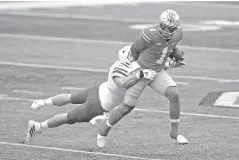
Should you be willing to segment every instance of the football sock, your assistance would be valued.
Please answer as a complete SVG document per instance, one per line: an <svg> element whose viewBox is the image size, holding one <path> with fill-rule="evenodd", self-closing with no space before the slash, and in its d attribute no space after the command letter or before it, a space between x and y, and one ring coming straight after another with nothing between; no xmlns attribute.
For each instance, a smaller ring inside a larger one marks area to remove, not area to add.
<svg viewBox="0 0 239 160"><path fill-rule="evenodd" d="M110 123L109 127L108 124L109 124L108 119L106 123L101 123L99 129L99 135L102 136L107 136L107 134L108 134L110 130L112 125Z"/></svg>
<svg viewBox="0 0 239 160"><path fill-rule="evenodd" d="M43 129L49 128L47 124L48 119L47 121L46 119L46 121L44 121L40 123L40 127Z"/></svg>
<svg viewBox="0 0 239 160"><path fill-rule="evenodd" d="M123 103L119 105L112 110L112 114L110 114L110 116L108 120L107 119L106 123L102 123L100 126L99 130L99 134L102 136L107 136L108 133L113 125L114 125L118 122L134 108L134 107L129 106L124 104L125 103Z"/></svg>
<svg viewBox="0 0 239 160"><path fill-rule="evenodd" d="M180 113L180 105L178 101L174 102L170 102L170 110L171 126L171 130L170 134L171 138L176 139L178 134L179 121Z"/></svg>
<svg viewBox="0 0 239 160"><path fill-rule="evenodd" d="M170 137L174 139L176 139L178 135L178 134L179 120L180 119L176 120L171 120L171 126Z"/></svg>
<svg viewBox="0 0 239 160"><path fill-rule="evenodd" d="M44 102L46 106L53 106L54 105L52 99L50 98L47 99L46 98Z"/></svg>

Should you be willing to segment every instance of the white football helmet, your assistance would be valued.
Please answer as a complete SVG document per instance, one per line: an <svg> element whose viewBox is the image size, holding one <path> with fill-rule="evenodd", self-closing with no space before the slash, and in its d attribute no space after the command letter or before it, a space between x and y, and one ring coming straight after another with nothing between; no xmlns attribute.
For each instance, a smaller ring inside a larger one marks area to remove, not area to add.
<svg viewBox="0 0 239 160"><path fill-rule="evenodd" d="M124 63L127 63L129 65L133 60L133 58L131 52L131 46L129 45L127 46L126 46L119 50L118 55L119 62L120 61Z"/></svg>
<svg viewBox="0 0 239 160"><path fill-rule="evenodd" d="M167 40L171 39L174 33L180 26L180 18L177 12L173 10L169 9L165 11L160 15L159 20L158 28L160 35L163 39Z"/></svg>

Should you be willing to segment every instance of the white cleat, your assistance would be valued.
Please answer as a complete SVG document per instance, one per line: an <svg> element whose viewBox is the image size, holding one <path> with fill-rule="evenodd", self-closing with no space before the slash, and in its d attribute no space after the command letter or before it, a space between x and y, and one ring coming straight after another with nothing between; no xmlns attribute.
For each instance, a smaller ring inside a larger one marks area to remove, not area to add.
<svg viewBox="0 0 239 160"><path fill-rule="evenodd" d="M184 136L180 135L178 135L177 138L177 142L180 144L187 144L188 142L188 141Z"/></svg>
<svg viewBox="0 0 239 160"><path fill-rule="evenodd" d="M26 138L26 143L30 143L32 139L37 133L42 133L40 132L41 126L40 128L40 123L36 122L32 120L31 119L28 123L28 130Z"/></svg>
<svg viewBox="0 0 239 160"><path fill-rule="evenodd" d="M102 148L103 147L105 146L107 141L107 137L103 136L102 136L98 134L97 137L97 143L98 147Z"/></svg>
<svg viewBox="0 0 239 160"><path fill-rule="evenodd" d="M41 99L37 100L35 100L32 104L30 108L34 110L35 110L42 109L40 108L47 106L45 104L45 100Z"/></svg>
<svg viewBox="0 0 239 160"><path fill-rule="evenodd" d="M94 125L98 125L101 121L109 119L109 113L105 112L103 113L105 114L97 116L91 119L89 122Z"/></svg>

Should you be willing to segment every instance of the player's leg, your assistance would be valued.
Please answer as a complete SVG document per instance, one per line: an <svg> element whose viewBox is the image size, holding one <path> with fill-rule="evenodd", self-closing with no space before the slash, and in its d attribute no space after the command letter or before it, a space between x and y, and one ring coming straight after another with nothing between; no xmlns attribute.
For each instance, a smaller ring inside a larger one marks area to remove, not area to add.
<svg viewBox="0 0 239 160"><path fill-rule="evenodd" d="M101 123L99 130L99 134L102 136L107 136L108 133L112 126L116 124L118 122L132 110L133 110L134 106L130 106L124 103L122 103L113 109L112 110L108 120L107 119L106 123Z"/></svg>
<svg viewBox="0 0 239 160"><path fill-rule="evenodd" d="M101 115L105 112L104 111L100 104L100 102L98 96L98 86L96 87L94 87L87 90L87 98L86 102L81 105L74 108L69 112L66 114L60 114L53 117L53 118L46 121L47 126L44 126L44 122L42 123L43 127L42 125L43 128L46 127L52 128L57 127L63 124L73 124L77 122L89 122L92 118L96 116ZM73 100L74 104L75 102L79 103L78 102L76 98L74 102L74 97Z"/></svg>
<svg viewBox="0 0 239 160"><path fill-rule="evenodd" d="M67 113L61 113L63 114L58 114L53 116L53 117L42 122L38 122L31 120L28 122L28 129L26 139L26 143L30 143L32 139L36 134L41 133L42 130L45 129L50 128L54 128L62 125L67 124Z"/></svg>
<svg viewBox="0 0 239 160"><path fill-rule="evenodd" d="M107 119L106 123L101 123L100 127L99 128L99 132L97 138L97 143L99 147L104 147L104 146L106 142L106 137L108 134L111 128L117 123L125 116L132 111L136 104L138 99L146 86L152 81L149 80L143 79L139 81L138 81L135 85L127 89L125 94L124 101L124 102L117 106L113 109L112 110L108 120Z"/></svg>
<svg viewBox="0 0 239 160"><path fill-rule="evenodd" d="M178 127L180 119L180 106L179 95L178 88L176 86L170 87L172 86L168 87L167 88L165 92L165 95L168 99L170 103L169 109L169 113L171 120L171 130L170 134L171 138L176 139L178 135Z"/></svg>
<svg viewBox="0 0 239 160"><path fill-rule="evenodd" d="M79 121L79 122L82 121L82 122L87 121L86 116L87 118L87 111L86 113L87 107L87 102L79 106L78 106L72 109L69 113L65 113L54 115L53 117L42 122L35 122L37 121L30 120L28 126L28 134L27 132L26 142L29 143L34 136L38 133L41 133L41 131L51 128L55 128L61 126L65 124L73 124Z"/></svg>
<svg viewBox="0 0 239 160"><path fill-rule="evenodd" d="M109 132L113 126L117 123L125 116L133 110L134 106L130 106L124 103L121 103L121 104L114 108L108 119L105 123L101 123L99 129L98 135L97 138L97 145L100 147L104 147L106 143L106 138Z"/></svg>
<svg viewBox="0 0 239 160"><path fill-rule="evenodd" d="M170 107L169 111L171 120L171 126L170 137L177 140L179 144L184 144L188 143L188 141L184 136L180 135L179 135L178 131L180 119L180 105L179 92L177 87L175 86L170 86L169 88L168 86L165 92L165 96L169 99L170 103Z"/></svg>
<svg viewBox="0 0 239 160"><path fill-rule="evenodd" d="M159 93L163 95L168 98L170 104L169 107L170 116L171 122L171 126L170 137L174 139L176 139L181 143L186 142L186 139L181 141L178 137L178 135L180 139L181 135L179 136L178 132L180 117L180 105L179 92L176 84L172 77L167 74L168 73L164 71L160 71L155 78L149 85L152 88Z"/></svg>
<svg viewBox="0 0 239 160"><path fill-rule="evenodd" d="M69 113L65 113L56 115L49 119L39 123L31 120L29 121L27 137L26 142L30 142L32 138L36 133L40 133L43 129L53 128L58 127L65 124L73 124L77 122L88 122L94 117L99 115L103 115L104 111L100 104L100 102L98 98L98 87L90 88L87 92L87 101L83 104L72 109Z"/></svg>
<svg viewBox="0 0 239 160"><path fill-rule="evenodd" d="M43 99L35 100L32 104L30 108L31 108L35 110L39 109L43 107L50 106L60 106L65 105L69 103L76 104L81 104L86 102L87 96L87 89L80 91L76 93L70 94L61 94L45 99Z"/></svg>

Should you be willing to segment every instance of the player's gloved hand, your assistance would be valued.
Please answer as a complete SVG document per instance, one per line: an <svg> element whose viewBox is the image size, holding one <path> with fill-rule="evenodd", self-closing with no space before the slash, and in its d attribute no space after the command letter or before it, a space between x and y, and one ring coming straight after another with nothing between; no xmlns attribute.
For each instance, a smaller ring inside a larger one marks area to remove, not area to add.
<svg viewBox="0 0 239 160"><path fill-rule="evenodd" d="M145 69L141 71L137 73L136 72L136 76L138 79L143 78L147 79L152 80L155 78L157 73L155 73L157 72L151 69Z"/></svg>
<svg viewBox="0 0 239 160"><path fill-rule="evenodd" d="M172 61L174 60L167 62L165 65L166 68L173 68L182 67L186 67L187 65L185 62L181 61Z"/></svg>

